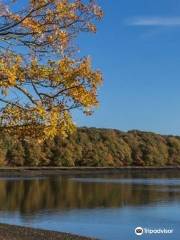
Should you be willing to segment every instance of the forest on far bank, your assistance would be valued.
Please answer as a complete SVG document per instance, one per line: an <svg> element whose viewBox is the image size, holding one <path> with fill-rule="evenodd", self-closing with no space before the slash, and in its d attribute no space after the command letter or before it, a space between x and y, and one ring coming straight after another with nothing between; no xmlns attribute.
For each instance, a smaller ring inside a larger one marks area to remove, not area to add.
<svg viewBox="0 0 180 240"><path fill-rule="evenodd" d="M180 165L180 136L164 136L149 132L143 132L135 130L124 132L118 130L112 129L84 128L78 128L77 131L65 139L57 136L52 140L46 140L42 143L38 143L35 139L29 141L19 140L14 137L6 135L0 135L0 166L100 166L110 166L114 167L129 166L166 166L173 165L175 166Z"/></svg>

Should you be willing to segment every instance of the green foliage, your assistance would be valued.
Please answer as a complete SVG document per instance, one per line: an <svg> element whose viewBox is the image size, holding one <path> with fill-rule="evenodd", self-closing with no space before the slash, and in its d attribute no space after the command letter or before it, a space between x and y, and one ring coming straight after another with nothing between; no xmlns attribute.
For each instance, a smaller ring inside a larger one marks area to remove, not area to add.
<svg viewBox="0 0 180 240"><path fill-rule="evenodd" d="M53 140L46 140L40 143L38 140L34 140L25 141L7 136L1 135L0 140L0 166L8 165L11 166L64 166L68 167L79 166L93 166L106 167L110 166L114 167L129 166L157 166L180 165L180 137L172 136L162 136L154 133L135 131L123 132L116 130L108 129L84 128L80 128L67 138L63 140L60 136L56 136Z"/></svg>

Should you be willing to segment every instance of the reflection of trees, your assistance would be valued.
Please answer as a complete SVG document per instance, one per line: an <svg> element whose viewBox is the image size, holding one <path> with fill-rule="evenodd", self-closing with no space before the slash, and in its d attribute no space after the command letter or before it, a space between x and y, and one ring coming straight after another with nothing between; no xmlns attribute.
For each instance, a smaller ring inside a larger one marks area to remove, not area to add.
<svg viewBox="0 0 180 240"><path fill-rule="evenodd" d="M163 186L157 188L165 188L167 191L160 191L155 190L155 186L148 186L124 184L115 184L105 183L101 184L95 183L92 184L88 183L75 182L65 177L60 177L55 179L49 178L50 179L22 180L18 181L0 180L0 210L18 211L22 214L33 214L44 209L59 210L78 208L112 207L120 207L130 205L148 204L162 200L165 201L171 201L180 199L180 191L169 191L173 187ZM115 174L113 178L118 178ZM122 173L121 177L125 177Z"/></svg>

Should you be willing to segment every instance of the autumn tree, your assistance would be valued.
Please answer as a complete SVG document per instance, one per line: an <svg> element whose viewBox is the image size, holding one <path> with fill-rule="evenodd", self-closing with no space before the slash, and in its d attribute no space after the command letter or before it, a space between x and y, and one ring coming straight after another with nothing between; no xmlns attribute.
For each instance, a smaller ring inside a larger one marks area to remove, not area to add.
<svg viewBox="0 0 180 240"><path fill-rule="evenodd" d="M53 137L57 134L64 135L73 130L74 126L71 115L73 108L80 108L85 114L89 115L98 103L97 96L97 89L103 80L100 72L92 69L90 59L87 57L79 58L77 52L78 50L74 43L76 39L81 32L96 32L95 21L101 19L103 15L101 8L97 5L95 0L90 0L86 1L80 0L30 0L24 1L16 0L0 1L0 103L0 128L9 132L21 136L49 137Z"/></svg>
<svg viewBox="0 0 180 240"><path fill-rule="evenodd" d="M7 162L9 166L24 166L25 162L25 156L24 149L21 143L19 142L17 143L15 142L12 147L12 148L7 151L6 157L9 161Z"/></svg>

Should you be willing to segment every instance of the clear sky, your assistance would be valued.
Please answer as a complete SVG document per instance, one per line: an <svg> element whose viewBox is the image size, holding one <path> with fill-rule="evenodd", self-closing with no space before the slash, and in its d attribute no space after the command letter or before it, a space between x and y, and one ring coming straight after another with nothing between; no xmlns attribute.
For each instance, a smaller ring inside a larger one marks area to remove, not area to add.
<svg viewBox="0 0 180 240"><path fill-rule="evenodd" d="M99 93L100 105L92 117L87 117L78 112L74 114L74 119L79 126L87 126L111 128L116 128L122 130L139 129L139 130L159 132L165 134L175 134L180 135L180 0L175 0L99 0L99 3L102 7L105 13L103 21L98 24L98 33L95 35L85 34L81 37L80 42L81 54L92 56L94 66L102 70L104 77L104 83Z"/></svg>

